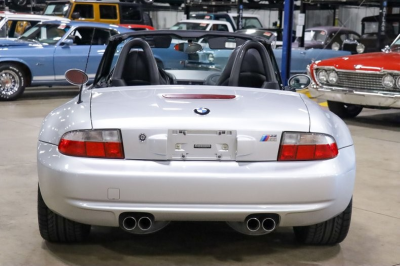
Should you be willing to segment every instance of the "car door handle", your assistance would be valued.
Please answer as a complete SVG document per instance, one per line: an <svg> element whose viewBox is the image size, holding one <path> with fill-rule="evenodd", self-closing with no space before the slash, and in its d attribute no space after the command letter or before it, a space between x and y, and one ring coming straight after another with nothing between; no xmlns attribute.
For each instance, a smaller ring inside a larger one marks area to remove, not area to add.
<svg viewBox="0 0 400 266"><path fill-rule="evenodd" d="M101 50L97 50L97 53L102 53L102 55L105 51L105 49Z"/></svg>
<svg viewBox="0 0 400 266"><path fill-rule="evenodd" d="M305 55L306 53L307 52L303 51L299 53Z"/></svg>

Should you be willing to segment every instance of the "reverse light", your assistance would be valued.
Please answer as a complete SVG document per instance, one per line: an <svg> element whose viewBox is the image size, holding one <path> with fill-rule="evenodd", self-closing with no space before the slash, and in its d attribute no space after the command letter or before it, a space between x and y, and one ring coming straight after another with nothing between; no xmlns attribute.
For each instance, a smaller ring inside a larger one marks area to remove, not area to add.
<svg viewBox="0 0 400 266"><path fill-rule="evenodd" d="M325 134L317 133L284 132L282 138L278 157L278 161L294 161L317 160L322 160L335 158L338 154L338 150L337 145L333 137Z"/></svg>
<svg viewBox="0 0 400 266"><path fill-rule="evenodd" d="M83 130L79 131L73 131L65 133L62 137L59 143L58 148L61 153L65 155L81 157L106 158L115 159L122 159L124 158L122 142L120 132L119 130Z"/></svg>

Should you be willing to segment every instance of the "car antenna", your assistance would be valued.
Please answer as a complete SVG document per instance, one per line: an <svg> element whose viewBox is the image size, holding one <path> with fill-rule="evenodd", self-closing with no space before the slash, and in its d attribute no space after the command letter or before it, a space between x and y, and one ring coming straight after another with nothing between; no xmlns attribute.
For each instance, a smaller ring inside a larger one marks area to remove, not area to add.
<svg viewBox="0 0 400 266"><path fill-rule="evenodd" d="M89 49L86 61L85 70L84 68L84 73L86 73L87 68L90 55L93 41L94 37L95 29L94 27L93 30L90 43ZM82 83L80 87L78 100L77 104L83 103L82 102L82 98L81 100L82 92L84 84Z"/></svg>

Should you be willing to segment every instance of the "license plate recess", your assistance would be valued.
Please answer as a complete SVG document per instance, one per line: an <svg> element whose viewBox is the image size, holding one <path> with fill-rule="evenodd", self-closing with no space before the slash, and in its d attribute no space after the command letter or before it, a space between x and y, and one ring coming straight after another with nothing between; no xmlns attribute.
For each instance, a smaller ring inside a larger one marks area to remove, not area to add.
<svg viewBox="0 0 400 266"><path fill-rule="evenodd" d="M237 134L235 130L180 130L168 130L168 156L170 160L236 160L237 138L236 140Z"/></svg>

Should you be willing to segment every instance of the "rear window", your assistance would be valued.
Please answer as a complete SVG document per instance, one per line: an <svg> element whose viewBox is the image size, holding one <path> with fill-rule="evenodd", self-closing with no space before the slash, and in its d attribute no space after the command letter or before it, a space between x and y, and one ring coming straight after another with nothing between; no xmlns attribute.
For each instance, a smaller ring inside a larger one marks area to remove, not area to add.
<svg viewBox="0 0 400 266"><path fill-rule="evenodd" d="M169 29L174 30L206 30L209 25L209 23L198 23L184 22L181 22L177 23Z"/></svg>
<svg viewBox="0 0 400 266"><path fill-rule="evenodd" d="M249 18L243 17L242 19L243 27L241 28L245 29L258 28L262 28L261 22L260 22L258 18ZM235 23L236 26L237 24L238 16L234 17Z"/></svg>

